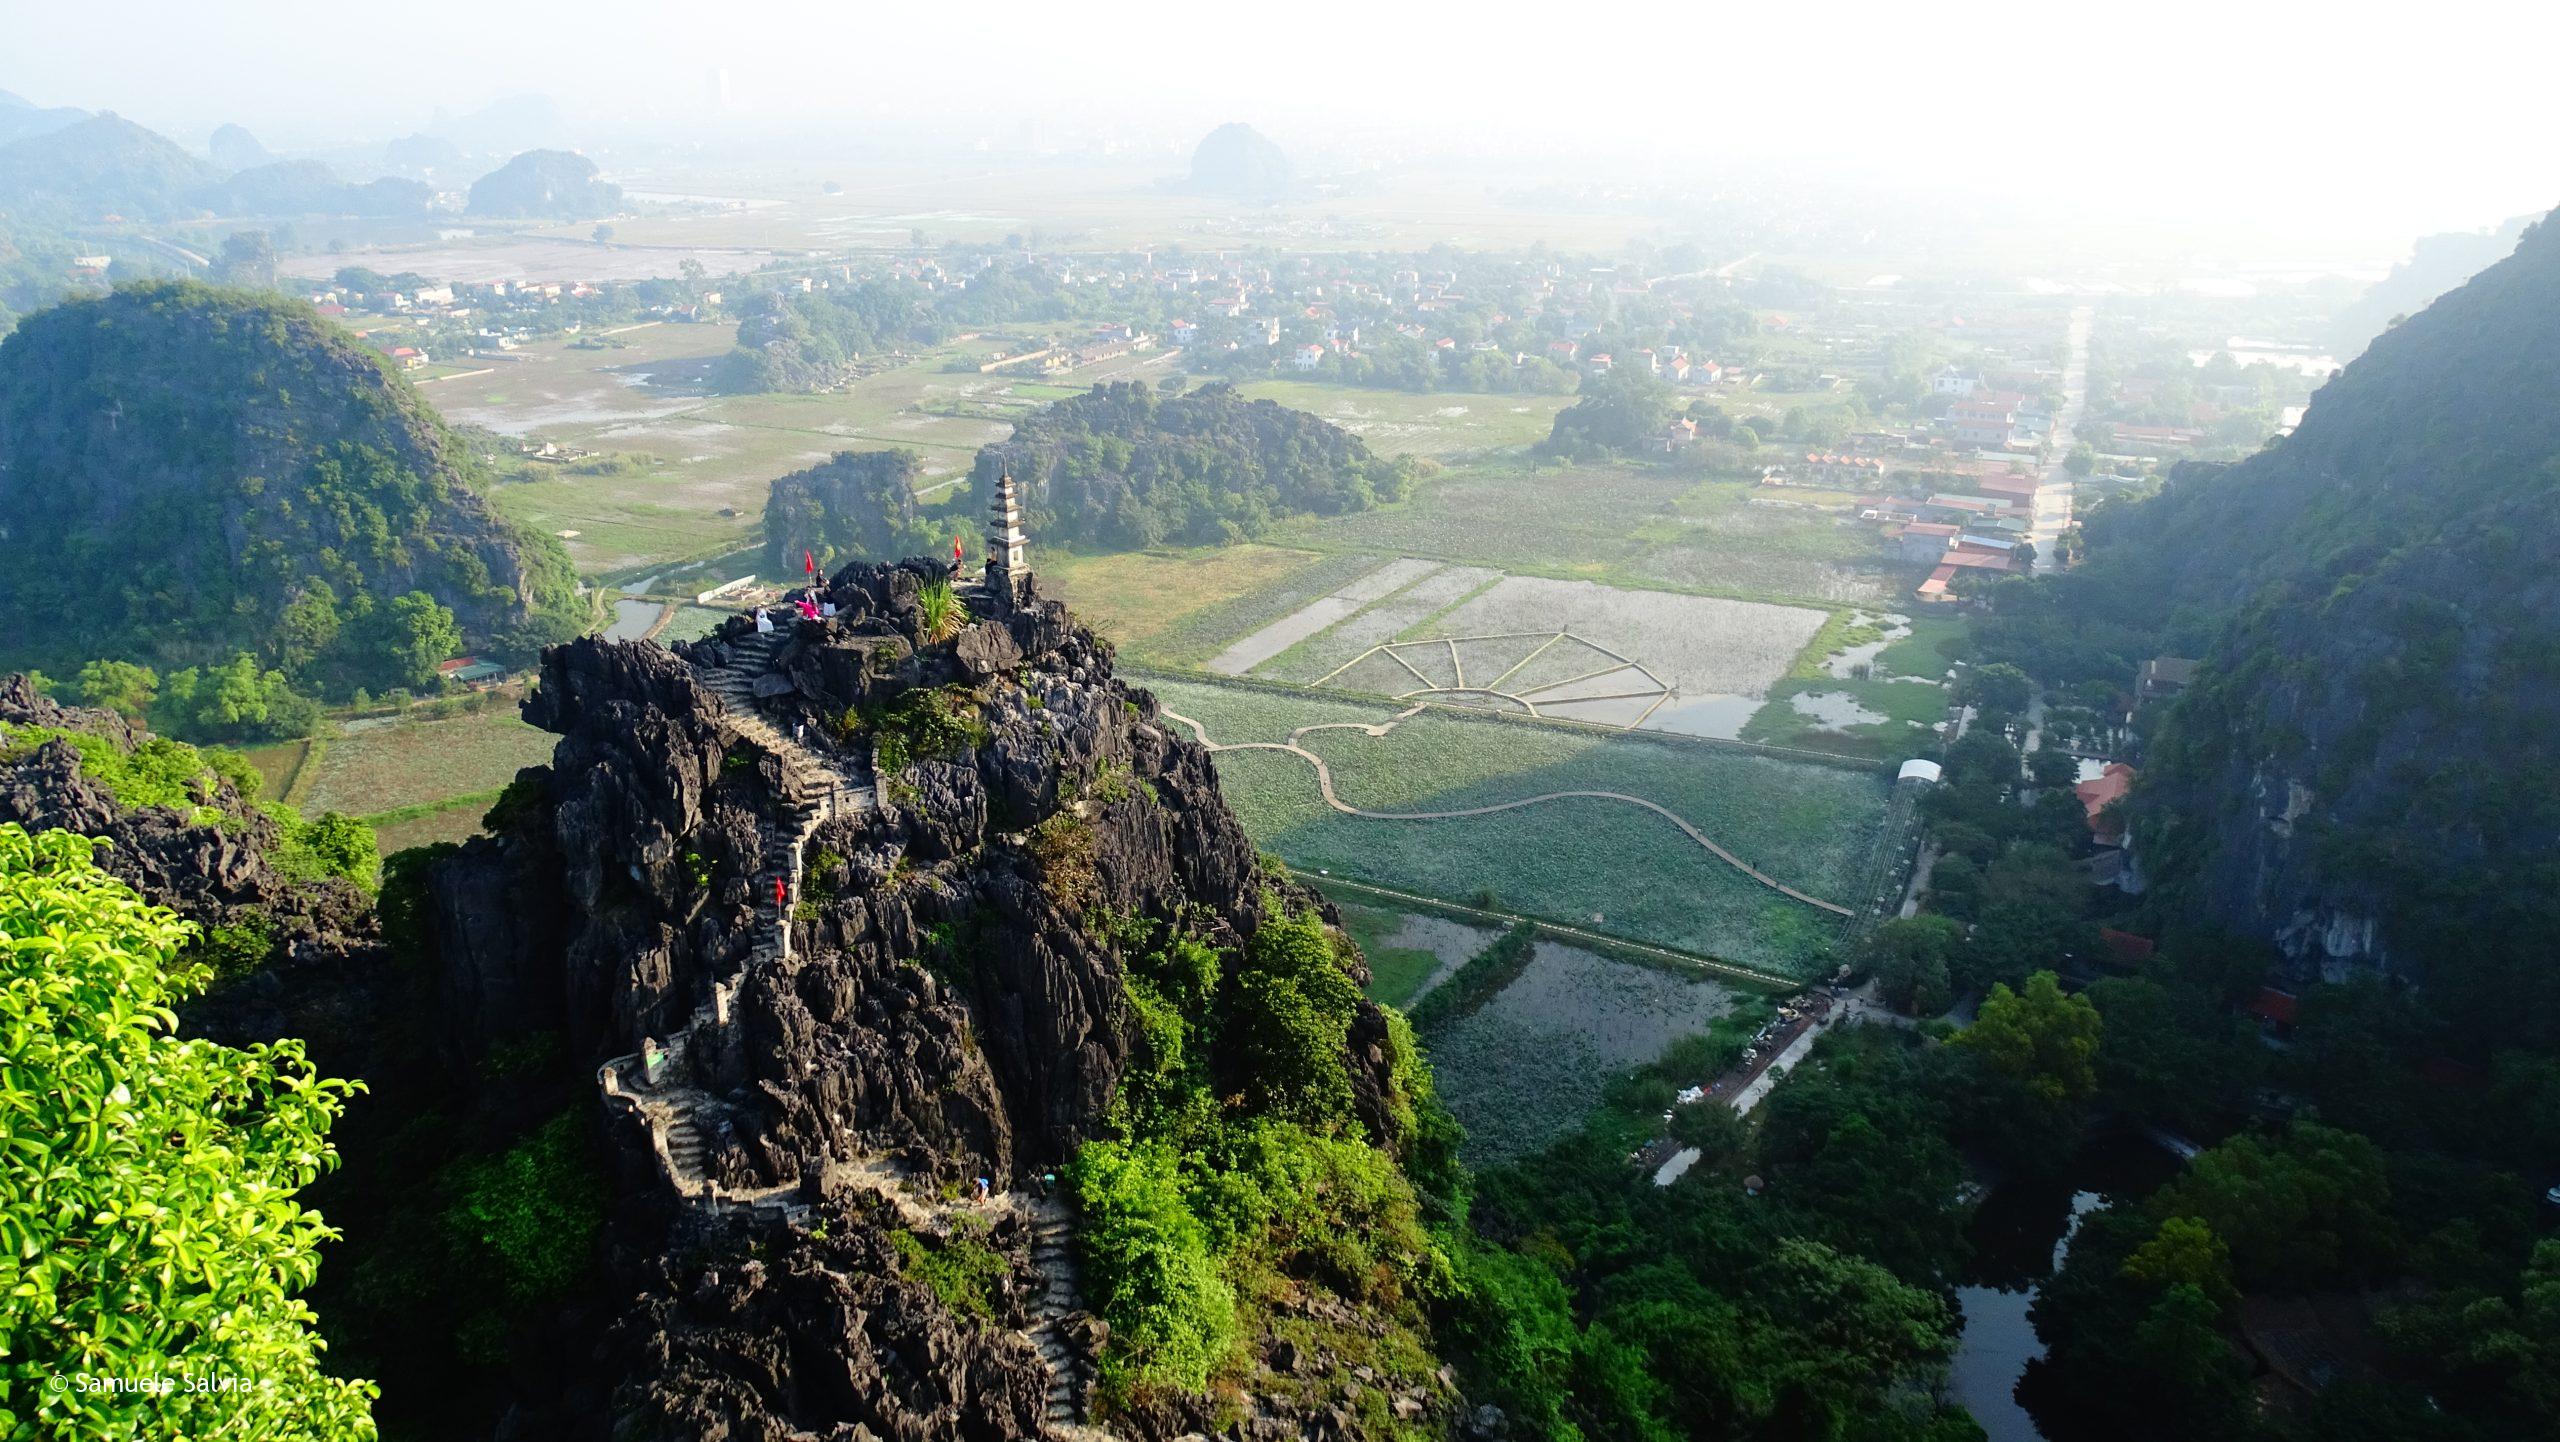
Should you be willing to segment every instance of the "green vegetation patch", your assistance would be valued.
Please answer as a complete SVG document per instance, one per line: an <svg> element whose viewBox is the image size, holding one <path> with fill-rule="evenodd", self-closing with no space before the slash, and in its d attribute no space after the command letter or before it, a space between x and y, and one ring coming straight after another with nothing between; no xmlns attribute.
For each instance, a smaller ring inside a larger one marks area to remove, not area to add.
<svg viewBox="0 0 2560 1442"><path fill-rule="evenodd" d="M1325 806L1304 759L1269 751L1232 751L1216 757L1222 788L1257 843L1304 872L1327 872L1455 900L1490 892L1499 908L1791 975L1811 975L1828 959L1841 918L1781 896L1713 857L1660 817L1611 799L1566 798L1482 816L1422 822L1346 816ZM1380 811L1460 810L1568 790L1615 791L1662 804L1763 872L1815 896L1854 906L1882 840L1890 784L1880 769L1782 759L1738 747L1639 734L1615 734L1430 711L1400 724L1384 738L1343 730L1310 732L1300 743L1327 760L1344 801ZM1201 721L1216 742L1279 741L1296 727L1324 723L1379 724L1396 714L1391 706L1259 687L1148 679L1166 707Z"/></svg>
<svg viewBox="0 0 2560 1442"><path fill-rule="evenodd" d="M263 782L235 753L218 753L239 764L230 772L218 771L208 754L185 743L154 737L128 753L104 736L64 729L0 723L0 762L16 762L53 740L63 741L79 753L79 773L101 785L124 811L160 806L176 811L198 824L217 824L223 813L213 803L224 775L248 781L243 793L254 797Z"/></svg>
<svg viewBox="0 0 2560 1442"><path fill-rule="evenodd" d="M312 804L370 818L387 826L427 814L410 808L458 802L503 788L521 768L548 763L557 738L525 723L508 706L451 719L367 727L333 740L315 762L309 798Z"/></svg>
<svg viewBox="0 0 2560 1442"><path fill-rule="evenodd" d="M901 1229L890 1234L904 1276L927 1287L951 1312L985 1323L995 1322L1003 1284L1011 1269L1005 1258L981 1240L960 1235L929 1239Z"/></svg>

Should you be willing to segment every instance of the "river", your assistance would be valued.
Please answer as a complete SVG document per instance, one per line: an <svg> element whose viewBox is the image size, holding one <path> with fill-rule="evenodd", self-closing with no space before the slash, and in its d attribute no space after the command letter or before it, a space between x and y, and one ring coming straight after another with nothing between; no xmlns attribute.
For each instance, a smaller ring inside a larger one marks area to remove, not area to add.
<svg viewBox="0 0 2560 1442"><path fill-rule="evenodd" d="M1981 1424L1991 1442L2042 1442L2046 1435L2013 1394L2029 1362L2043 1355L2028 1314L2042 1283L2060 1267L2081 1221L2096 1210L2142 1198L2176 1172L2178 1160L2134 1133L2109 1131L2092 1138L2056 1178L2004 1183L1980 1206L1967 1230L1975 1253L1958 1293L1964 1324L1950 1375L1950 1390Z"/></svg>

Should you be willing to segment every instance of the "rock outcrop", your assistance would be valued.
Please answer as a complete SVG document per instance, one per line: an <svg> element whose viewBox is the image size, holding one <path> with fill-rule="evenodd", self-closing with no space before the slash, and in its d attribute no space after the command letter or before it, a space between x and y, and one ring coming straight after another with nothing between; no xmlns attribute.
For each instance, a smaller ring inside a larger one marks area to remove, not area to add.
<svg viewBox="0 0 2560 1442"><path fill-rule="evenodd" d="M187 1005L187 1029L235 1045L293 1035L309 1039L315 1057L340 1068L367 1053L358 984L380 962L380 936L371 898L345 879L289 879L275 865L280 825L223 779L208 786L202 808L128 807L81 767L81 753L62 739L14 749L0 735L0 820L35 830L62 829L105 840L98 864L149 900L206 929L261 933L269 940L266 963L220 979L211 993ZM13 726L86 733L128 752L154 739L141 725L112 710L64 707L37 691L24 675L0 676L0 733Z"/></svg>
<svg viewBox="0 0 2560 1442"><path fill-rule="evenodd" d="M1207 750L1160 723L1154 698L1113 677L1109 650L1026 577L1016 592L957 586L967 614L950 613L939 562L849 567L810 595L837 613L762 630L743 616L705 640L675 647L583 640L549 650L527 719L562 735L553 764L520 777L494 836L469 842L431 875L429 912L452 1044L463 1054L557 1025L597 1074L621 1186L607 1237L616 1284L632 1298L579 1395L610 1395L615 1438L1084 1437L1104 1325L1083 1306L1055 1172L1104 1129L1138 1036L1117 938L1141 918L1229 947L1253 935L1273 900L1323 905L1262 866L1221 796ZM901 1253L921 1246L1002 1259L970 1304L905 1278ZM1343 1051L1378 1135L1388 1135L1378 1012L1365 1003ZM524 1435L604 1436L607 1422L528 1397L510 1427ZM1171 1405L1110 1422L1120 1437L1171 1438L1208 1410Z"/></svg>

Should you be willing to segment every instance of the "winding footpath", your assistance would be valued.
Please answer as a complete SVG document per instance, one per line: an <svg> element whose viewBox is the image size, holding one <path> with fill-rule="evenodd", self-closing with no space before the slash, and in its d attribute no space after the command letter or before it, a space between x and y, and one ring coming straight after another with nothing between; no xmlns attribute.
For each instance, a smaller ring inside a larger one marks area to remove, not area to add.
<svg viewBox="0 0 2560 1442"><path fill-rule="evenodd" d="M745 972L791 957L790 907L776 903L739 974L715 983L710 996L663 1046L607 1061L598 1074L608 1105L628 1108L646 1127L661 1175L686 1206L707 1219L767 1224L804 1223L812 1213L811 1196L848 1188L868 1191L890 1204L908 1230L942 1236L1010 1214L1025 1222L1041 1290L1031 1303L1032 1324L1011 1334L1037 1354L1046 1376L1042 1436L1053 1442L1115 1442L1109 1433L1083 1424L1083 1400L1093 1379L1067 1343L1063 1324L1083 1307L1071 1247L1071 1219L1063 1200L1002 1193L985 1201L944 1199L883 1158L828 1162L811 1188L808 1176L757 1189L725 1188L709 1170L713 1139L728 1129L722 1104L702 1087L696 1052L718 1046L718 1034L733 1025L735 999ZM792 738L758 714L753 684L768 670L781 639L777 632L734 644L728 666L695 665L696 678L722 701L722 719L734 732L781 760L785 780L783 817L759 819L766 854L777 861L751 882L759 909L776 891L795 902L801 895L804 848L823 820L876 807L874 785Z"/></svg>
<svg viewBox="0 0 2560 1442"><path fill-rule="evenodd" d="M1758 883L1793 900L1847 918L1855 915L1851 908L1804 893L1752 867L1676 813L1649 799L1613 791L1583 790L1556 791L1480 807L1424 812L1384 812L1354 806L1338 796L1327 761L1298 744L1300 738L1313 731L1335 729L1356 730L1376 739L1427 707L1415 705L1376 725L1357 723L1324 723L1296 728L1283 743L1257 742L1222 744L1212 741L1201 722L1167 709L1160 712L1165 718L1189 727L1201 744L1213 753L1248 750L1276 751L1296 756L1312 764L1324 801L1335 811L1368 819L1402 821L1453 819L1492 814L1564 799L1592 799L1614 801L1639 807L1666 819L1700 847Z"/></svg>

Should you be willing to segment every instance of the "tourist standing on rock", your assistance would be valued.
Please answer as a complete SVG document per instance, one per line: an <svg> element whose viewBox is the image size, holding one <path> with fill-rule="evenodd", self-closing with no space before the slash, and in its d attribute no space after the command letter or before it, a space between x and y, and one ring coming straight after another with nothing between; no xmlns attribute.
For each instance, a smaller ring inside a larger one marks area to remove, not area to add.
<svg viewBox="0 0 2560 1442"><path fill-rule="evenodd" d="M787 904L787 884L783 878L777 876L773 881L776 907L781 908Z"/></svg>
<svg viewBox="0 0 2560 1442"><path fill-rule="evenodd" d="M756 630L758 634L771 634L775 628L769 615L763 607L758 607L755 612Z"/></svg>

